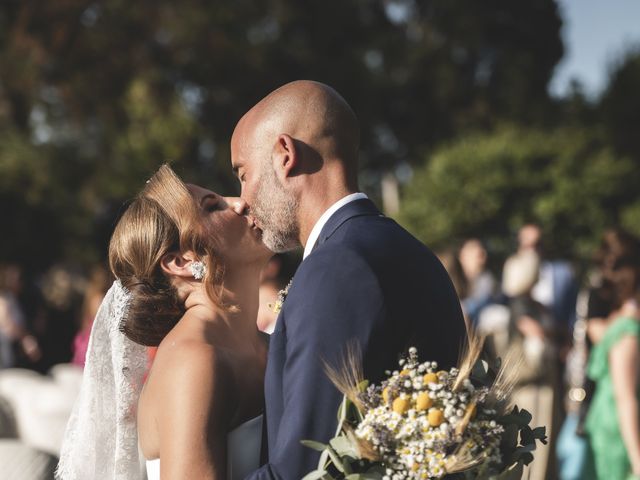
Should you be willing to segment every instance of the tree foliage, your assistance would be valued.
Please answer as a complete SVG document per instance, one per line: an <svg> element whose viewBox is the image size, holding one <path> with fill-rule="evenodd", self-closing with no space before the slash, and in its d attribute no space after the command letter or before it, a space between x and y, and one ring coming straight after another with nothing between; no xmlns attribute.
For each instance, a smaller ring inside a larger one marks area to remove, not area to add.
<svg viewBox="0 0 640 480"><path fill-rule="evenodd" d="M601 99L601 117L607 128L614 145L620 152L634 156L640 165L640 104L640 95L637 91L640 84L640 48L631 48L619 61L612 70L609 84Z"/></svg>
<svg viewBox="0 0 640 480"><path fill-rule="evenodd" d="M546 123L552 103L547 94L547 84L563 52L560 17L555 0L516 2L505 0L333 0L248 2L143 0L70 0L51 2L7 0L0 5L0 193L12 232L31 231L31 242L0 239L2 257L30 260L40 266L57 258L95 259L103 249L116 212L160 164L170 159L185 178L232 194L236 187L229 171L228 141L235 123L250 106L274 88L294 79L309 78L331 83L353 106L362 124L362 163L366 188L373 188L382 173L402 162L421 163L424 151L469 131L489 129L502 122ZM48 218L46 222L30 222L35 214Z"/></svg>
<svg viewBox="0 0 640 480"><path fill-rule="evenodd" d="M425 165L417 171L412 182L406 190L400 220L426 242L436 248L469 236L484 236L496 250L506 254L512 247L509 243L518 227L527 222L538 222L546 233L553 254L589 256L604 228L623 222L630 226L640 212L640 192L637 188L640 174L633 159L615 154L604 134L594 129L565 128L552 131L504 126L495 131L463 137L437 150Z"/></svg>

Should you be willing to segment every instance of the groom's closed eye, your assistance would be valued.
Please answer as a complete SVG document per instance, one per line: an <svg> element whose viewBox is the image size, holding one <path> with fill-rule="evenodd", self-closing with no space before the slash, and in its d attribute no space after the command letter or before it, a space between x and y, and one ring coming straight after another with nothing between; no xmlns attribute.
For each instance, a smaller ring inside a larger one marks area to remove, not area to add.
<svg viewBox="0 0 640 480"><path fill-rule="evenodd" d="M243 171L241 171L242 167L242 165L234 165L232 168L234 174L242 184L243 183L245 182L246 173Z"/></svg>

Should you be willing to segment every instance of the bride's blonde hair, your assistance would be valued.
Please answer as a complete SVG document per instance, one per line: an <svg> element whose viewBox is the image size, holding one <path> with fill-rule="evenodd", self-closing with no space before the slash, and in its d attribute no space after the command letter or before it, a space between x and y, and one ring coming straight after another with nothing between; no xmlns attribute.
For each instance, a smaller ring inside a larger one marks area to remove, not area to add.
<svg viewBox="0 0 640 480"><path fill-rule="evenodd" d="M123 333L134 342L149 346L157 346L178 321L184 313L184 306L169 278L163 271L160 264L162 257L169 253L192 251L207 266L207 272L203 280L208 295L220 305L220 290L222 286L223 268L214 255L214 237L202 227L202 213L186 186L168 165L163 165L151 178L141 192L129 205L116 226L109 245L109 262L111 270L131 294L128 312L121 326Z"/></svg>

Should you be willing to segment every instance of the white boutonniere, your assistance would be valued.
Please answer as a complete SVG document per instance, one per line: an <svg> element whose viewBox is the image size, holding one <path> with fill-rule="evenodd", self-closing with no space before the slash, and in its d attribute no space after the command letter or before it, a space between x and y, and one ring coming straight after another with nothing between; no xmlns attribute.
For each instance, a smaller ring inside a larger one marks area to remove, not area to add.
<svg viewBox="0 0 640 480"><path fill-rule="evenodd" d="M278 292L278 297L275 303L271 303L268 305L271 310L277 314L281 311L285 300L289 292L289 290L292 284L292 280L290 280L286 287Z"/></svg>

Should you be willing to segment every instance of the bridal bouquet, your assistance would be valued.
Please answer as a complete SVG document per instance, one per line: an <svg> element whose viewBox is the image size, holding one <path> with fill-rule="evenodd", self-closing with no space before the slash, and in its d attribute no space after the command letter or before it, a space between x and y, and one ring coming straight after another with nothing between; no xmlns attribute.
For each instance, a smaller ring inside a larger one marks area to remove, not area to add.
<svg viewBox="0 0 640 480"><path fill-rule="evenodd" d="M388 378L379 385L370 385L362 377L359 354L351 347L340 369L327 367L328 375L345 396L338 413L339 426L335 437L327 444L311 441L302 441L307 446L322 452L318 468L305 476L303 480L423 480L440 478L448 474L460 473L465 478L492 480L521 479L523 466L532 461L537 440L546 444L545 427L530 428L531 414L509 404L520 361L515 354L507 356L502 364L499 360L493 365L479 358L483 341L474 339L459 367L441 371L435 362L419 362L417 349L413 348L399 362L399 369L388 373Z"/></svg>

